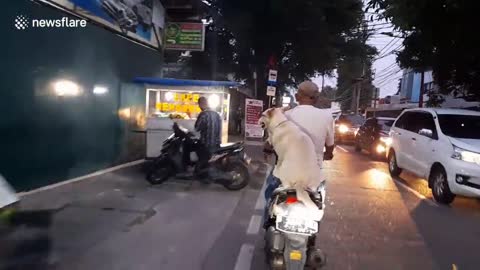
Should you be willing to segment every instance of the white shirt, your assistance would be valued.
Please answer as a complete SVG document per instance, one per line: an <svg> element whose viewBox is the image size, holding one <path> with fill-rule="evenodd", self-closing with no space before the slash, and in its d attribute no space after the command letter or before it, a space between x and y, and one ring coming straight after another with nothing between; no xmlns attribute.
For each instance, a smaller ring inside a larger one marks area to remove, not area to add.
<svg viewBox="0 0 480 270"><path fill-rule="evenodd" d="M330 110L326 109L319 109L310 105L299 105L292 109L285 112L285 114L289 120L293 122L308 135L310 136L315 146L315 151L317 155L317 162L320 168L323 168L324 145L333 146L334 144L334 122Z"/></svg>

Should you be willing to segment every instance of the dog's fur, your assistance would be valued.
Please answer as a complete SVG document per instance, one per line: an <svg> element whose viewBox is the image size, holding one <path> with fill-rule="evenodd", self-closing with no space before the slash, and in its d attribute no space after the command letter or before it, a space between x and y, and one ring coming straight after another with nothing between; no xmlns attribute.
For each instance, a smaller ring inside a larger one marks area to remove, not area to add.
<svg viewBox="0 0 480 270"><path fill-rule="evenodd" d="M287 119L282 109L273 108L264 112L258 122L268 131L268 141L273 147L277 154L278 158L273 174L281 180L282 186L296 189L297 193L297 198L309 207L316 207L305 190L307 189L316 190L318 187L318 182L321 177L321 172L317 162L317 157L314 145L310 137L306 134L295 124Z"/></svg>

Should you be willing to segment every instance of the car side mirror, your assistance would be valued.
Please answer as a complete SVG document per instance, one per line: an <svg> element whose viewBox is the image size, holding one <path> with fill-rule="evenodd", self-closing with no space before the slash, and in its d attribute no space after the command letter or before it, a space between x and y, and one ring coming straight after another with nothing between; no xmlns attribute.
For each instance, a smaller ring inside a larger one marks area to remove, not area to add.
<svg viewBox="0 0 480 270"><path fill-rule="evenodd" d="M422 129L419 131L419 135L421 135L429 138L433 138L433 131L429 129Z"/></svg>

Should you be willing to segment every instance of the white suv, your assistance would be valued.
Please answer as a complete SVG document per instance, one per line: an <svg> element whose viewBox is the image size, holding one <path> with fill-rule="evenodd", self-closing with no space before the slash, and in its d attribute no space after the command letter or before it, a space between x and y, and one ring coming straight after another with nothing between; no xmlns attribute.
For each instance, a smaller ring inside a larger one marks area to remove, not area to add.
<svg viewBox="0 0 480 270"><path fill-rule="evenodd" d="M428 185L432 190L435 200L441 203L450 204L454 199L456 195L475 197L480 197L480 112L452 109L440 109L427 108L406 110L398 117L390 131L392 142L388 155L389 170L392 176L398 176L404 169L428 180Z"/></svg>

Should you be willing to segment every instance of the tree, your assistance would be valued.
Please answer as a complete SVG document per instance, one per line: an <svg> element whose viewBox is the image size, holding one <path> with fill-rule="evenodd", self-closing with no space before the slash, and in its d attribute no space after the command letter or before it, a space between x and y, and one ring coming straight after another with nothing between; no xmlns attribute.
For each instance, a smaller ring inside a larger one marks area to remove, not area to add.
<svg viewBox="0 0 480 270"><path fill-rule="evenodd" d="M372 84L373 78L372 65L374 56L377 54L377 50L373 47L365 44L366 40L370 34L368 28L364 27L354 35L352 39L347 42L344 48L342 57L338 61L338 67L337 71L338 75L337 84L337 101L341 103L341 108L344 112L350 110L352 102L354 87L356 87L356 83L361 79L360 85L361 89L360 104L360 108L365 108L369 106L373 95L374 86Z"/></svg>
<svg viewBox="0 0 480 270"><path fill-rule="evenodd" d="M320 95L316 105L316 107L324 109L325 108L330 108L331 106L331 102L335 100L336 92L337 89L330 86L325 86L323 90L320 93Z"/></svg>
<svg viewBox="0 0 480 270"><path fill-rule="evenodd" d="M278 84L281 89L287 86L293 86L302 81L323 73L328 75L336 68L337 62L349 37L349 33L361 23L363 16L361 0L323 0L319 1L301 0L294 1L284 0L244 0L240 1L218 0L206 0L211 9L211 15L217 38L220 32L225 33L225 38L218 42L217 51L205 52L203 60L192 64L204 67L206 62L219 58L219 50L225 55L224 61L213 60L215 64L206 66L216 66L218 70L234 73L237 80L245 80L253 89L253 70L257 72L259 92L264 96L267 83L267 73L269 68L275 68L279 70L278 77Z"/></svg>
<svg viewBox="0 0 480 270"><path fill-rule="evenodd" d="M440 87L441 92L448 94L454 92L461 95L472 95L480 100L480 51L477 47L480 41L480 36L476 35L478 22L478 5L476 1L450 0L370 0L368 7L382 14L383 17L391 21L404 38L403 44L406 48L398 54L398 60L402 68L410 68L420 71L432 68L436 82Z"/></svg>

